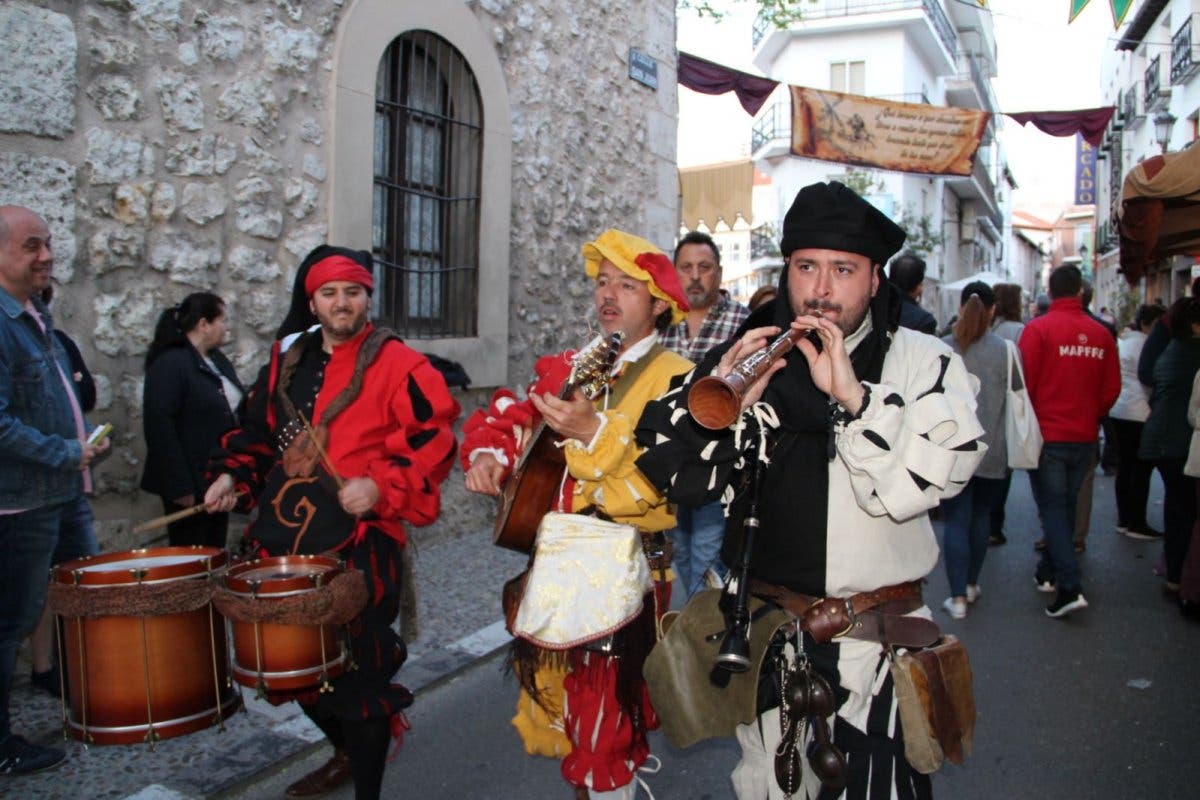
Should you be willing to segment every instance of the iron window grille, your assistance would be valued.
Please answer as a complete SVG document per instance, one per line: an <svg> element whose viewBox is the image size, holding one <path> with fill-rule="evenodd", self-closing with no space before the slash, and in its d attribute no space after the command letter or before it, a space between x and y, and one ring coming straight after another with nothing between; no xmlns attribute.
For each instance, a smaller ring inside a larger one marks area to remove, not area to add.
<svg viewBox="0 0 1200 800"><path fill-rule="evenodd" d="M477 81L462 54L444 39L428 31L409 31L394 39L381 58L377 75L374 150L373 251L376 261L375 316L410 338L472 337L477 331L481 165L483 114Z"/></svg>

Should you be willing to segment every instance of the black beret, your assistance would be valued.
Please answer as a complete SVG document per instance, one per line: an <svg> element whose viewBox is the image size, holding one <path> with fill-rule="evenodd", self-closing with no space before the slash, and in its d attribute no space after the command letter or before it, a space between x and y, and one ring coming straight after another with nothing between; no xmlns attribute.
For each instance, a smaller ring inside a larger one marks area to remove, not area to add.
<svg viewBox="0 0 1200 800"><path fill-rule="evenodd" d="M785 259L795 249L810 248L836 250L864 255L877 264L883 264L901 248L906 237L905 232L880 211L839 181L807 185L799 191L785 217L780 250Z"/></svg>

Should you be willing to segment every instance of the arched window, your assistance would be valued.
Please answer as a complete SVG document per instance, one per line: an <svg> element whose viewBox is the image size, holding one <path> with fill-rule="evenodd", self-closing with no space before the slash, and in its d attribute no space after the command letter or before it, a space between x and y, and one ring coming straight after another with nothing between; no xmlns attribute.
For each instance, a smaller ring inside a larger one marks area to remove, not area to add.
<svg viewBox="0 0 1200 800"><path fill-rule="evenodd" d="M373 247L377 263L377 312L382 321L411 338L470 337L477 335L480 233L480 186L483 116L478 84L462 54L442 37L423 29L402 33L390 43L379 62L375 95Z"/></svg>
<svg viewBox="0 0 1200 800"><path fill-rule="evenodd" d="M372 317L410 339L420 339L417 349L461 362L477 387L508 384L509 242L512 231L512 115L504 69L492 38L467 3L399 3L394 0L346 0L333 59L333 99L329 118L331 155L328 242L373 250L377 259Z"/></svg>

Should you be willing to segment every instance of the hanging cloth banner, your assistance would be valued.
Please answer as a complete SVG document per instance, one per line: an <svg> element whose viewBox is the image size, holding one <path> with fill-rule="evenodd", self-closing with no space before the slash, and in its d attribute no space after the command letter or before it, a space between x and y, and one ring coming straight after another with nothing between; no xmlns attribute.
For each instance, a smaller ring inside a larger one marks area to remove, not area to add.
<svg viewBox="0 0 1200 800"><path fill-rule="evenodd" d="M1112 106L1083 110L1063 111L1006 112L1006 116L1010 117L1023 126L1030 122L1042 132L1059 137L1073 136L1078 133L1093 147L1099 147L1110 120L1117 109Z"/></svg>
<svg viewBox="0 0 1200 800"><path fill-rule="evenodd" d="M895 102L792 85L792 153L803 157L912 173L970 175L973 169L974 158L990 119L990 113L978 110Z"/></svg>
<svg viewBox="0 0 1200 800"><path fill-rule="evenodd" d="M1133 0L1109 0L1110 8L1115 29L1119 28L1128 12L1133 4ZM1070 0L1070 6L1068 23L1073 22L1078 15L1091 0Z"/></svg>
<svg viewBox="0 0 1200 800"><path fill-rule="evenodd" d="M681 51L678 55L678 83L694 91L711 95L718 95L733 91L746 112L753 116L758 112L769 96L780 85L777 81L732 69Z"/></svg>

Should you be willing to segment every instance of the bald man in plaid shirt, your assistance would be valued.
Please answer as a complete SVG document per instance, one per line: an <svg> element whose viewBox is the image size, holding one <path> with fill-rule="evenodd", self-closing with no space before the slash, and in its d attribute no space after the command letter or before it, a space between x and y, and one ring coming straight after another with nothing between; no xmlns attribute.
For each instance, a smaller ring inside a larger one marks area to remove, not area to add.
<svg viewBox="0 0 1200 800"><path fill-rule="evenodd" d="M749 315L748 309L728 296L721 288L720 252L712 238L706 233L691 231L682 238L675 249L674 262L691 310L683 321L668 328L659 339L662 345L697 364L710 349L731 338ZM676 515L678 524L669 534L674 545L674 566L685 596L690 596L704 585L706 574L711 566L720 570L718 557L724 533L724 513L720 502L697 508L678 507Z"/></svg>

